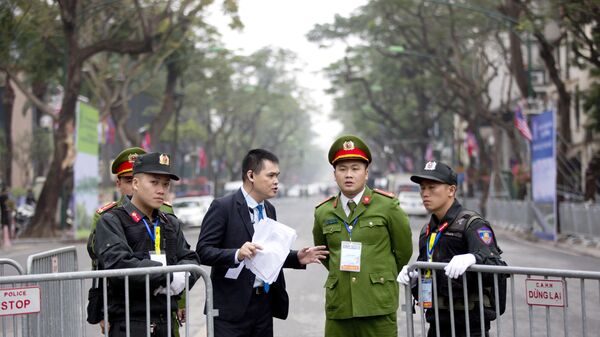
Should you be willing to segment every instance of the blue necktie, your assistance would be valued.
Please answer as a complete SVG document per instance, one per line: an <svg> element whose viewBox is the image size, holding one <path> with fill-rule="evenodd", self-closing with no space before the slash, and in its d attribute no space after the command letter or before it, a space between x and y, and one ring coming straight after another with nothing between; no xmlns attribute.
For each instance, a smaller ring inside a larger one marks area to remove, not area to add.
<svg viewBox="0 0 600 337"><path fill-rule="evenodd" d="M258 219L259 221L263 219L264 218L262 212L264 206L262 204L258 204L256 207L256 208L258 212Z"/></svg>
<svg viewBox="0 0 600 337"><path fill-rule="evenodd" d="M264 217L262 211L264 206L262 204L258 204L256 207L256 208L258 212L257 218L258 216L258 221L259 221L265 218ZM263 281L263 286L266 294L267 292L268 294L270 285L265 281Z"/></svg>

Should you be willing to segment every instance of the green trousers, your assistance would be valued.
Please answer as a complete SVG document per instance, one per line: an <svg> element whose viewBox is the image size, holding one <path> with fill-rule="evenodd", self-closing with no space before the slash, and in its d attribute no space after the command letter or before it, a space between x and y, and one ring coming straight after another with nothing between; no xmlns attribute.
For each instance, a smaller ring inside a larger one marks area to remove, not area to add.
<svg viewBox="0 0 600 337"><path fill-rule="evenodd" d="M398 337L396 317L395 311L393 314L378 316L362 317L347 319L326 319L325 328L325 337Z"/></svg>

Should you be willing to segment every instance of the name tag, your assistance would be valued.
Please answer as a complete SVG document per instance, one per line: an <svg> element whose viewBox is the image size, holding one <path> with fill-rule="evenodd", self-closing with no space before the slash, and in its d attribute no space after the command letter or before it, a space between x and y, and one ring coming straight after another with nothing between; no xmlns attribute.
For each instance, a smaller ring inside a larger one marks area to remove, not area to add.
<svg viewBox="0 0 600 337"><path fill-rule="evenodd" d="M166 254L158 254L154 251L151 251L149 252L151 260L154 261L160 262L163 266L166 266L167 264L166 258Z"/></svg>
<svg viewBox="0 0 600 337"><path fill-rule="evenodd" d="M360 272L360 268L361 252L362 245L360 242L342 241L341 244L341 253L340 270L343 271L356 272Z"/></svg>
<svg viewBox="0 0 600 337"><path fill-rule="evenodd" d="M422 278L421 283L421 296L420 298L422 307L426 309L432 308L432 279L430 278Z"/></svg>

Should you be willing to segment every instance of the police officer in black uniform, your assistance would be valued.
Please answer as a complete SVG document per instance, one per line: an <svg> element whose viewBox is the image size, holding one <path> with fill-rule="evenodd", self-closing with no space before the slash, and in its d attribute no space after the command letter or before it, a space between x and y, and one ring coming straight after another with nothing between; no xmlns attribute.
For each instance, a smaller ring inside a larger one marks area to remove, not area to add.
<svg viewBox="0 0 600 337"><path fill-rule="evenodd" d="M456 337L466 336L465 308L461 275L473 264L495 264L491 260L500 258L500 253L491 225L474 212L465 210L456 199L457 175L447 164L430 160L420 174L411 176L411 180L420 185L422 201L426 209L432 213L429 223L422 228L419 239L419 252L418 261L443 262L448 263L444 271L436 271L437 299L432 298L432 271L426 271L421 274L422 281L421 294L417 294L417 272L409 272L405 265L398 277L399 282L406 285L412 282L413 294L421 300L420 305L427 309L425 315L430 326L427 337L436 336L435 314L433 302L438 301L440 336L451 336L451 327L449 305L448 277L452 278L452 289ZM495 312L488 292L484 296L484 332L481 331L477 277L469 272L467 285L469 296L469 324L470 336L488 336L491 320L495 319Z"/></svg>
<svg viewBox="0 0 600 337"><path fill-rule="evenodd" d="M137 158L133 165L133 194L131 200L126 198L123 205L115 207L103 214L97 224L96 245L96 252L101 269L141 268L165 265L199 264L199 260L195 252L189 249L189 245L184 237L180 221L173 215L165 213L159 210L165 199L172 180L180 179L170 172L170 157L166 154L150 153ZM150 295L151 336L168 336L167 326L170 315L166 315L167 301L167 286L171 291L171 309L176 311L178 298L185 286L185 272L173 273L170 284L166 284L167 274L151 274L149 278L150 282L150 293L146 295L145 284L145 276L129 277L130 336L146 336L146 296ZM111 278L109 282L108 305L109 325L109 337L126 336L125 307L125 291L124 278ZM193 285L199 275L192 272L189 276L189 285ZM176 329L178 323L172 322L171 326Z"/></svg>

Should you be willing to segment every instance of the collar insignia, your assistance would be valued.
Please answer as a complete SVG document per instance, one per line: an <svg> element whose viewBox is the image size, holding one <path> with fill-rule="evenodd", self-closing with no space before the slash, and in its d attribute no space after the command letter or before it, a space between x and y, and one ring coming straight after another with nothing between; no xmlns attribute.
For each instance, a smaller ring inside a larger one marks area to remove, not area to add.
<svg viewBox="0 0 600 337"><path fill-rule="evenodd" d="M139 214L135 211L133 211L130 215L133 220L137 223L138 222L142 219Z"/></svg>
<svg viewBox="0 0 600 337"><path fill-rule="evenodd" d="M364 205L369 205L371 201L371 197L369 196L363 196L362 201Z"/></svg>

